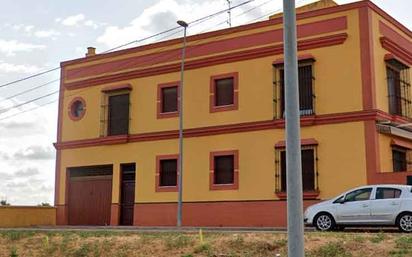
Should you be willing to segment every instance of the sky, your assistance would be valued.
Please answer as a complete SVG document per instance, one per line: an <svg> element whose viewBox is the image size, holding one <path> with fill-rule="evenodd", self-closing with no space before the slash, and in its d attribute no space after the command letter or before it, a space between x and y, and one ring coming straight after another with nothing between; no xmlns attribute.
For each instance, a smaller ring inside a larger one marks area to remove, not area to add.
<svg viewBox="0 0 412 257"><path fill-rule="evenodd" d="M3 0L0 13L0 85L43 71L57 67L63 61L83 57L88 46L96 47L98 53L129 42L141 39L174 27L177 20L182 19L188 22L227 8L226 0L95 0L75 0L67 1L45 0ZM46 84L59 78L59 70L41 76L0 88L0 200L5 200L14 205L35 205L46 202L53 204L54 194L55 152L52 144L56 141L57 127L57 101L58 82ZM281 0L255 0L232 11L232 27L265 19L270 15L282 11ZM407 27L412 30L412 16L409 11L410 0L372 0L379 6ZM224 13L210 19L206 22L190 26L188 30L189 35L228 27L227 21L228 15ZM156 38L127 46L132 47L160 40L168 40L181 34L165 34ZM315 0L296 0L297 7ZM247 0L232 0L233 7ZM340 4L355 2L352 0L335 0ZM25 94L17 95L21 92L35 87L39 87ZM36 98L49 94L49 96L38 100ZM32 100L29 104L20 105Z"/></svg>

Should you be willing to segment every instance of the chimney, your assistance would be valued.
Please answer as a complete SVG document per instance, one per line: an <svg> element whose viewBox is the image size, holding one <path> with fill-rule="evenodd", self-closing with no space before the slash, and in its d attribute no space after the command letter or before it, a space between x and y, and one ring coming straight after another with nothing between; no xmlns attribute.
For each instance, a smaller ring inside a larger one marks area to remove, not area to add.
<svg viewBox="0 0 412 257"><path fill-rule="evenodd" d="M87 50L87 52L85 56L87 57L96 55L96 48L94 47L88 47Z"/></svg>

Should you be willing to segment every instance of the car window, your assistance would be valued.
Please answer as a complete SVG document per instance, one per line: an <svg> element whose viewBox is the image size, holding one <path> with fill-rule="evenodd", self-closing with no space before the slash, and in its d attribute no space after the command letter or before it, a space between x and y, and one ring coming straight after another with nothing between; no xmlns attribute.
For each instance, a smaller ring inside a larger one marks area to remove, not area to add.
<svg viewBox="0 0 412 257"><path fill-rule="evenodd" d="M340 197L333 202L334 203L342 203L344 201L344 197L346 196L342 196Z"/></svg>
<svg viewBox="0 0 412 257"><path fill-rule="evenodd" d="M375 199L388 199L399 198L401 194L401 190L394 188L387 188L379 187L378 189L377 187L376 195Z"/></svg>
<svg viewBox="0 0 412 257"><path fill-rule="evenodd" d="M372 188L364 188L362 189L358 189L348 193L345 198L345 202L360 201L369 200L371 194Z"/></svg>

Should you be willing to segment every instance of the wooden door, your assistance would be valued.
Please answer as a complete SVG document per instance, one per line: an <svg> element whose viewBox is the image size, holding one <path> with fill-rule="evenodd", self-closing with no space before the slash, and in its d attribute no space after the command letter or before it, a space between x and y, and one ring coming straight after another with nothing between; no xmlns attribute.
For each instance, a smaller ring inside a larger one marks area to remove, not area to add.
<svg viewBox="0 0 412 257"><path fill-rule="evenodd" d="M120 224L123 225L133 225L134 210L135 188L135 181L133 180L123 180L122 182L121 209L121 220Z"/></svg>
<svg viewBox="0 0 412 257"><path fill-rule="evenodd" d="M110 225L110 216L112 188L112 175L105 175L103 176L93 176L71 177L69 183L68 207L69 211L69 225Z"/></svg>

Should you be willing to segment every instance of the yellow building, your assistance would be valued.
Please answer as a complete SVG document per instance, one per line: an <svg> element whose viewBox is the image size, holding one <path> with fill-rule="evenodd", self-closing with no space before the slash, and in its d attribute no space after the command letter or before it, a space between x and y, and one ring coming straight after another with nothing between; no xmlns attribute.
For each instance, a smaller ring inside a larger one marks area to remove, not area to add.
<svg viewBox="0 0 412 257"><path fill-rule="evenodd" d="M57 224L141 225L175 225L177 208L178 102L182 38L104 54L95 54L91 47L86 57L62 63L57 143L56 188ZM329 198L349 188L365 184L386 183L411 183L412 132L404 124L411 123L412 111L409 67L412 63L412 32L371 2L363 1L338 6L329 0L301 9L297 13L300 99L304 206ZM183 226L284 226L286 222L285 164L283 96L282 16L272 16L269 20L188 37L184 90Z"/></svg>

